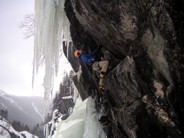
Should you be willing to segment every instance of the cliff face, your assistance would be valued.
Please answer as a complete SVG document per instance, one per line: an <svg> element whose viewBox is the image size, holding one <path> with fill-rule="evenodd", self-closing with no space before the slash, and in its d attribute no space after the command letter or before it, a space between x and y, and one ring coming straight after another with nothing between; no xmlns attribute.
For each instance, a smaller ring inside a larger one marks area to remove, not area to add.
<svg viewBox="0 0 184 138"><path fill-rule="evenodd" d="M88 67L70 56L69 59L76 73L80 70L78 62L80 63L82 72L79 79L76 75L74 78L75 83L83 99L91 95L96 98L98 108L102 106L109 112L110 126L106 128L107 133L109 137L121 138L126 137L163 137L183 137L184 121L184 99L184 69L184 51L183 47L184 39L184 10L184 4L182 0L174 1L175 0L135 1L117 0L113 1L109 0L67 0L65 3L65 10L71 24L71 33L73 44L69 46L69 50L72 54L75 49L82 48L88 52L95 49L100 43L103 47L99 56L103 55L105 59L109 60L110 64L107 75L105 77L105 82L107 90L105 95L108 95L108 101L100 105L98 99L103 98L97 89L98 79L98 75Z"/></svg>

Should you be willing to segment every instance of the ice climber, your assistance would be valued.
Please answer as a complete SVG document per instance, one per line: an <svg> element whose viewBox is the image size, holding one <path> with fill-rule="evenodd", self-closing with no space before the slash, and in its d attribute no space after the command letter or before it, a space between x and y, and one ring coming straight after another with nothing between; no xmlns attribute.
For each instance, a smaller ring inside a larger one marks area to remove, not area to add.
<svg viewBox="0 0 184 138"><path fill-rule="evenodd" d="M100 49L100 47L94 50L94 51L90 53L86 53L82 50L77 50L74 52L74 56L79 58L82 62L92 67L93 69L93 70L97 71L100 75L99 86L99 90L103 91L105 90L104 83L104 76L107 70L109 63L109 61L107 60L100 60L100 61L98 60L96 55L98 50Z"/></svg>

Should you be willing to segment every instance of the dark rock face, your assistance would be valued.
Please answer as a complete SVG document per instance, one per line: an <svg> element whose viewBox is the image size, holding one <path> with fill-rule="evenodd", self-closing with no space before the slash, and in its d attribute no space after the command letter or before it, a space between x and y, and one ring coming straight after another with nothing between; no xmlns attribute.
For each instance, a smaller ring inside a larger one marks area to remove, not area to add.
<svg viewBox="0 0 184 138"><path fill-rule="evenodd" d="M66 43L67 42L63 42L63 49L64 53L67 58L67 60L71 63L72 67L76 73L77 72L79 71L79 64L78 59L73 56L73 51L75 51L75 49L72 43L69 43L68 47Z"/></svg>
<svg viewBox="0 0 184 138"><path fill-rule="evenodd" d="M74 47L69 49L72 54L75 48L81 48L88 52L94 50L99 44L103 46L102 51L105 59L110 61L108 73L105 77L105 82L107 91L105 95L108 95L108 101L100 105L98 98L103 98L97 89L98 79L98 75L87 66L79 61L75 61L70 54L70 61L76 73L80 70L78 62L80 62L82 73L78 79L76 75L74 78L75 83L83 99L91 95L96 97L98 108L106 107L106 112L108 112L111 126L105 128L108 137L117 138L129 137L132 138L137 137L141 138L145 137L176 138L184 137L184 89L184 51L183 47L184 39L184 4L182 0L174 1L175 0L135 1L117 0L113 1L109 0L67 0L65 3L65 10L71 24L71 34Z"/></svg>
<svg viewBox="0 0 184 138"><path fill-rule="evenodd" d="M123 60L117 66L117 67L112 70L108 73L106 77L106 81L107 89L112 91L110 91L112 98L116 99L116 103L121 106L125 105L129 105L131 104L138 99L142 98L141 97L141 93L139 89L139 87L136 81L136 75L135 64L132 58L128 57L127 57Z"/></svg>

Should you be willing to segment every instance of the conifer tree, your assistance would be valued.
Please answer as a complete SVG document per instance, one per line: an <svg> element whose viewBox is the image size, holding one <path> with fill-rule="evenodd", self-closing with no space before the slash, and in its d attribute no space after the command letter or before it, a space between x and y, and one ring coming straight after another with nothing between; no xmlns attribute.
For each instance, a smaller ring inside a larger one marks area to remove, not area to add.
<svg viewBox="0 0 184 138"><path fill-rule="evenodd" d="M72 83L73 83L72 79L73 75L74 72L70 71L69 74L65 71L64 74L63 82L60 84L60 88L58 93L56 94L54 99L53 100L53 112L56 109L58 109L59 112L63 114L69 114L68 110L74 106L73 99L71 97L73 96L74 90Z"/></svg>

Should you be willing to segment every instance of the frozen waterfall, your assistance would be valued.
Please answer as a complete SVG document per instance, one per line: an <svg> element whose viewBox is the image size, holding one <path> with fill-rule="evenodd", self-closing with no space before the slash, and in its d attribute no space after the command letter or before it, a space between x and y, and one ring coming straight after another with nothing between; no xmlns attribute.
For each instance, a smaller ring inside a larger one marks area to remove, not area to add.
<svg viewBox="0 0 184 138"><path fill-rule="evenodd" d="M45 69L44 86L44 97L46 100L50 99L54 83L54 76L58 74L57 73L59 68L59 59L63 51L61 46L64 39L68 44L70 40L71 42L69 27L69 22L65 14L64 9L64 0L35 0L35 34L34 49L33 70L33 85L34 83L34 78L37 73L38 73L40 65L44 65Z"/></svg>
<svg viewBox="0 0 184 138"><path fill-rule="evenodd" d="M46 135L46 137L57 138L107 138L107 137L103 129L103 127L98 120L99 120L99 118L102 114L96 110L95 105L95 100L90 97L84 101L83 102L79 96L76 101L76 103L74 107L73 112L66 120L58 119L58 123L56 120L56 124L52 119L50 123L56 127L55 131L47 132L46 133L52 135Z"/></svg>

